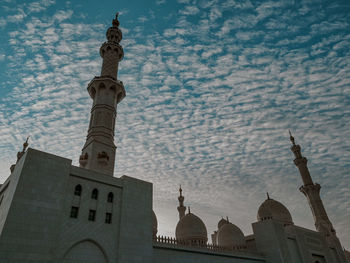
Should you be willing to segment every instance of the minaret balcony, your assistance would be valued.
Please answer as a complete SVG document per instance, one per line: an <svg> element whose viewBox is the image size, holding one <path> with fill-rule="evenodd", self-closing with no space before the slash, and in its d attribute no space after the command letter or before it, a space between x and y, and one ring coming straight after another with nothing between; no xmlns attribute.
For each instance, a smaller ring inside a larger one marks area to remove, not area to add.
<svg viewBox="0 0 350 263"><path fill-rule="evenodd" d="M310 198L313 194L317 193L315 194L319 195L321 187L320 185L316 183L317 184L311 184L302 186L299 188L300 192L302 192L305 196L309 196Z"/></svg>
<svg viewBox="0 0 350 263"><path fill-rule="evenodd" d="M307 164L307 158L305 157L301 157L303 158L298 158L294 160L295 165L298 166L301 164Z"/></svg>
<svg viewBox="0 0 350 263"><path fill-rule="evenodd" d="M108 89L109 91L113 91L115 95L115 99L118 104L126 95L125 89L122 81L120 81L108 76L102 76L100 77L95 77L88 85L87 89L92 99L95 99L96 94L98 94L100 89Z"/></svg>
<svg viewBox="0 0 350 263"><path fill-rule="evenodd" d="M100 55L103 59L106 54L111 54L115 56L119 60L115 62L117 62L123 59L124 53L122 46L116 42L108 42L110 41L103 43L100 49Z"/></svg>

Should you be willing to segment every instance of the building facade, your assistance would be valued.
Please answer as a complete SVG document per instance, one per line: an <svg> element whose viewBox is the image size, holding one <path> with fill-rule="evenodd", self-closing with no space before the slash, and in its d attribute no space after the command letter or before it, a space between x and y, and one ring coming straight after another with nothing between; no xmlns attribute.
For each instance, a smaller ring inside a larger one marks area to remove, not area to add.
<svg viewBox="0 0 350 263"><path fill-rule="evenodd" d="M21 263L25 262L116 263L150 262L187 263L193 262L210 263L254 263L258 262L275 263L346 263L348 255L343 249L325 210L319 194L321 186L313 182L307 167L307 159L301 155L301 147L295 144L294 138L290 136L292 144L291 149L295 156L294 164L298 167L304 185L299 189L307 198L315 220L316 231L294 225L291 214L284 205L268 196L258 209L257 221L252 224L253 234L247 236L236 226L227 219L221 219L218 223L218 229L212 234L209 242L206 227L202 220L184 205L184 196L180 187L178 212L179 220L175 230L175 237L157 236L158 222L152 208L152 183L125 176L119 178L113 177L115 157L114 132L118 104L125 96L125 90L122 82L117 78L118 64L123 57L123 49L120 44L122 33L119 28L118 16L106 32L107 40L100 48L100 54L103 60L101 75L93 79L88 86L88 92L93 101L87 138L79 159L80 167L73 166L71 160L29 148L27 141L23 146L23 150L17 154L17 163L11 167L11 174L0 188L0 262Z"/></svg>

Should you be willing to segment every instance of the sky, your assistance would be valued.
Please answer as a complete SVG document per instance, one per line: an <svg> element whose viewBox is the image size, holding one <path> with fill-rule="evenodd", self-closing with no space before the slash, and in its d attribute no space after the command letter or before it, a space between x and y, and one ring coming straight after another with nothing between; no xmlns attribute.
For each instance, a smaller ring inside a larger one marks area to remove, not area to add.
<svg viewBox="0 0 350 263"><path fill-rule="evenodd" d="M178 218L177 205L178 187L182 185L186 205L205 222L210 237L221 217L227 217L247 235L252 233L251 223L256 222L258 208L269 191L270 197L283 203L289 210L296 225L314 229L312 214L305 197L298 189L303 184L295 164L288 133L289 128L306 157L313 180L322 185L321 194L325 207L343 245L350 249L350 139L350 1L324 0L283 1L213 0L85 1L43 0L26 1L2 0L0 6L0 182L4 182L26 137L30 135L30 147L71 159L76 166L86 138L92 102L85 87L91 79L100 74L102 60L99 55L99 48L106 39L105 33L118 10L123 36L124 59L119 64L118 79L124 82L127 96L118 106L115 139L117 146L115 176L129 175L153 183L153 207L158 219L158 234L173 236Z"/></svg>

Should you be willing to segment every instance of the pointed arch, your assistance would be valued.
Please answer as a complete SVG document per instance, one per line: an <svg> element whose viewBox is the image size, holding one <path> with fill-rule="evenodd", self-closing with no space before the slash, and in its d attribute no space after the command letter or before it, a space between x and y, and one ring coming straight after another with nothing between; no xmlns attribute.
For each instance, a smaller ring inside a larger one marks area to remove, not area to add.
<svg viewBox="0 0 350 263"><path fill-rule="evenodd" d="M101 95L105 94L106 90L106 87L104 83L102 82L101 82L98 87L97 92L100 96Z"/></svg>
<svg viewBox="0 0 350 263"><path fill-rule="evenodd" d="M79 241L74 244L68 248L66 252L64 254L61 262L66 263L78 263L82 262L87 263L93 263L97 262L104 263L109 263L107 255L105 251L101 245L97 242L91 239L86 239Z"/></svg>

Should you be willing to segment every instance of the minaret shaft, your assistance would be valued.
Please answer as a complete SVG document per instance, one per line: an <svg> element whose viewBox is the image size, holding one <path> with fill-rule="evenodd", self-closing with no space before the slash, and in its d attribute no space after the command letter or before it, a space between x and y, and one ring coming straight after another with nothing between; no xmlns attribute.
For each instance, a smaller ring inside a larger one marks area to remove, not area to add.
<svg viewBox="0 0 350 263"><path fill-rule="evenodd" d="M295 164L298 168L304 185L313 185L313 181L309 172L307 165L307 158L303 157L299 158L296 158L294 161Z"/></svg>
<svg viewBox="0 0 350 263"><path fill-rule="evenodd" d="M122 38L122 34L119 28L119 22L116 17L113 21L113 26L108 29L106 34L108 41L102 44L100 50L100 54L103 60L101 72L101 76L94 78L89 84L87 89L93 101L87 138L80 157L80 166L89 169L104 173L113 176L115 160L115 153L116 147L114 143L114 136L115 122L117 114L117 105L125 96L125 90L122 82L117 79L118 63L123 57L123 50L119 43Z"/></svg>
<svg viewBox="0 0 350 263"><path fill-rule="evenodd" d="M305 195L307 199L312 212L315 224L317 231L325 233L327 236L334 235L335 235L335 231L329 219L320 196L320 192L321 186L318 184L314 184L312 185L305 185L300 187L300 191Z"/></svg>

